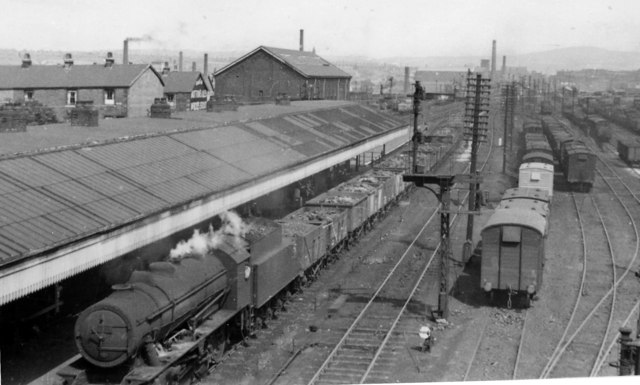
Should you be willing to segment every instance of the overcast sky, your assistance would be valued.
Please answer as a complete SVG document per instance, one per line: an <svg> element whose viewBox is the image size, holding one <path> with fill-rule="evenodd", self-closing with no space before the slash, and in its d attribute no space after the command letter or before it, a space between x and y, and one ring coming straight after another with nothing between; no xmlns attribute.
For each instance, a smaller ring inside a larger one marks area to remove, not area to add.
<svg viewBox="0 0 640 385"><path fill-rule="evenodd" d="M91 51L120 50L125 37L146 37L148 41L135 43L137 48L191 49L205 52L228 51L249 51L260 45L298 49L300 28L305 30L305 50L311 50L314 46L320 55L361 55L377 58L396 56L439 56L490 55L492 39L497 40L498 54L518 54L574 46L593 46L617 50L640 52L640 0L322 0L154 0L0 0L3 7L0 17L0 47L31 51L42 49L68 51Z"/></svg>

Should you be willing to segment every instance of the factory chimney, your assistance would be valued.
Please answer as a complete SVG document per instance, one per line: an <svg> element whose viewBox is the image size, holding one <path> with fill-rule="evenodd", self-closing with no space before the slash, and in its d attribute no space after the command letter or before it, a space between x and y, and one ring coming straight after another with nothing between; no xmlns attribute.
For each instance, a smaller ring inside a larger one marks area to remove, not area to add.
<svg viewBox="0 0 640 385"><path fill-rule="evenodd" d="M300 29L300 36L299 51L304 51L304 30L302 29Z"/></svg>
<svg viewBox="0 0 640 385"><path fill-rule="evenodd" d="M203 72L205 76L208 76L208 54L206 53L205 52L204 57Z"/></svg>
<svg viewBox="0 0 640 385"><path fill-rule="evenodd" d="M404 70L404 93L406 96L409 92L409 83L410 71L409 67L405 67Z"/></svg>
<svg viewBox="0 0 640 385"><path fill-rule="evenodd" d="M183 53L181 50L179 53L179 60L178 67L178 71L181 72L183 71Z"/></svg>
<svg viewBox="0 0 640 385"><path fill-rule="evenodd" d="M192 72L196 72L196 63L194 60L192 63Z"/></svg>
<svg viewBox="0 0 640 385"><path fill-rule="evenodd" d="M496 69L496 40L493 40L492 47L492 52L491 67L491 71L492 75L495 71Z"/></svg>
<svg viewBox="0 0 640 385"><path fill-rule="evenodd" d="M502 68L501 70L503 75L503 77L506 72L506 56L503 55L503 59Z"/></svg>
<svg viewBox="0 0 640 385"><path fill-rule="evenodd" d="M128 53L128 39L125 39L123 43L123 64L125 64L125 65L129 64Z"/></svg>

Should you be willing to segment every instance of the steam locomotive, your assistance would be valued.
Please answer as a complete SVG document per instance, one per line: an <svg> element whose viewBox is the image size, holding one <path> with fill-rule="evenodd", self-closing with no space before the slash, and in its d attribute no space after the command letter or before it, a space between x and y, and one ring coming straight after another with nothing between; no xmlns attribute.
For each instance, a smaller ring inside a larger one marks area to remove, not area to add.
<svg viewBox="0 0 640 385"><path fill-rule="evenodd" d="M81 357L56 371L63 384L118 384L177 383L204 376L210 367L220 360L230 341L238 341L254 333L274 312L281 309L289 294L314 276L336 251L346 247L408 190L400 171L376 169L342 184L314 199L298 210L277 221L254 217L249 220L248 231L240 235L220 230L201 235L200 243L207 247L193 248L182 257L151 263L147 271L134 271L127 283L114 285L112 294L83 311L78 317L75 327L75 341Z"/></svg>

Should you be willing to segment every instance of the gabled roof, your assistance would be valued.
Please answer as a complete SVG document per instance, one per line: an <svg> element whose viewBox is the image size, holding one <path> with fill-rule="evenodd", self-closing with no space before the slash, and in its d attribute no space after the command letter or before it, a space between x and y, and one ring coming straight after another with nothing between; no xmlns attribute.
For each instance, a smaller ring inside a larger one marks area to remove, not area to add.
<svg viewBox="0 0 640 385"><path fill-rule="evenodd" d="M209 80L205 79L201 72L170 72L163 76L165 84L164 93L190 93L193 89L198 79L204 82L206 88L211 91L211 86Z"/></svg>
<svg viewBox="0 0 640 385"><path fill-rule="evenodd" d="M0 89L32 89L55 88L129 88L147 69L153 72L164 86L162 78L150 65L140 64L119 65L114 63L111 67L95 64L93 65L72 65L69 69L59 65L35 65L25 68L18 66L0 66Z"/></svg>
<svg viewBox="0 0 640 385"><path fill-rule="evenodd" d="M307 78L321 77L324 78L351 78L351 75L312 52L285 49L261 46L252 51L217 71L213 76L217 76L258 52L263 51Z"/></svg>

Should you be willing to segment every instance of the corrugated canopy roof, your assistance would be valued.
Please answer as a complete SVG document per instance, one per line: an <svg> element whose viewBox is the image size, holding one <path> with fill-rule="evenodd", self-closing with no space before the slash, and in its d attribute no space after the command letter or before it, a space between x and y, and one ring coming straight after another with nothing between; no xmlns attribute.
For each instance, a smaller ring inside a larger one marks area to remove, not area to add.
<svg viewBox="0 0 640 385"><path fill-rule="evenodd" d="M95 88L112 87L125 88L131 86L144 71L149 70L154 72L162 82L161 78L150 65L140 64L121 65L115 64L109 67L95 64L96 65L72 65L69 69L59 65L35 65L25 68L18 66L0 66L0 89L30 89L53 88Z"/></svg>
<svg viewBox="0 0 640 385"><path fill-rule="evenodd" d="M351 78L352 76L326 60L312 52L285 49L261 46L229 64L218 71L215 75L218 75L259 51L263 51L277 59L283 62L302 75L306 77L335 78Z"/></svg>
<svg viewBox="0 0 640 385"><path fill-rule="evenodd" d="M242 184L331 151L346 147L360 140L405 125L403 121L360 105L348 105L343 107L290 114L282 116L209 128L159 134L109 143L44 152L0 159L0 265L43 253L49 250L138 220L200 198L222 192L232 186Z"/></svg>

